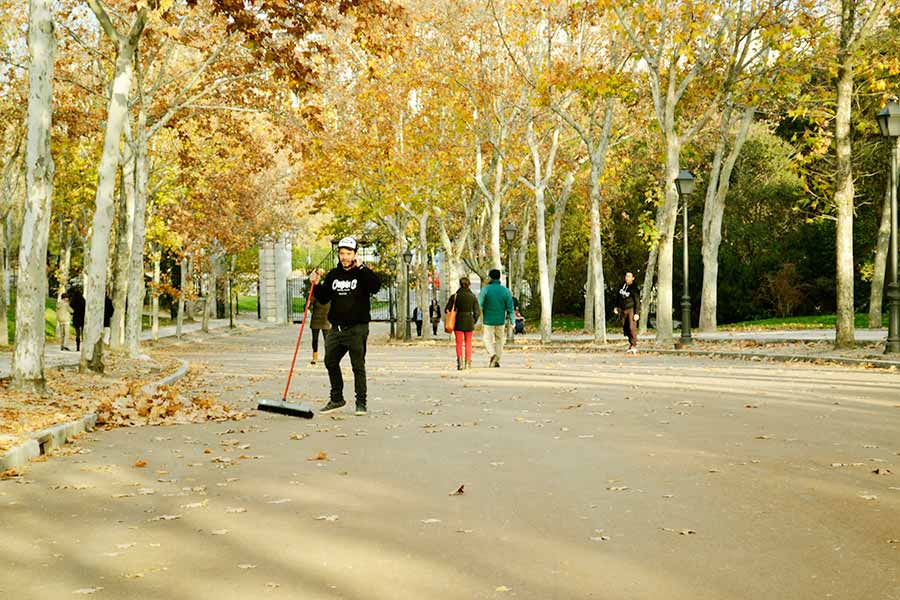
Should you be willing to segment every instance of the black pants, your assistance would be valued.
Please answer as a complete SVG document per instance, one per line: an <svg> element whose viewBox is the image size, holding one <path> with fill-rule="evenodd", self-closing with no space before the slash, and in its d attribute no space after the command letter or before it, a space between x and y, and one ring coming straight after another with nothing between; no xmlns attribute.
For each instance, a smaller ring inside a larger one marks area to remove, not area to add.
<svg viewBox="0 0 900 600"><path fill-rule="evenodd" d="M423 321L415 321L417 336L421 337L422 333L423 323Z"/></svg>
<svg viewBox="0 0 900 600"><path fill-rule="evenodd" d="M365 405L367 396L366 376L365 367L366 346L369 329L368 324L359 324L351 326L338 326L334 325L325 339L325 365L328 372L331 387L330 394L331 401L343 401L343 380L340 363L344 356L349 352L354 378L354 388L357 405Z"/></svg>
<svg viewBox="0 0 900 600"><path fill-rule="evenodd" d="M630 348L634 348L637 346L638 326L634 318L634 309L624 309L622 313L624 322L623 327L623 332L629 340Z"/></svg>
<svg viewBox="0 0 900 600"><path fill-rule="evenodd" d="M83 325L77 326L74 326L75 332L76 347L76 351L80 351L80 347L83 334Z"/></svg>
<svg viewBox="0 0 900 600"><path fill-rule="evenodd" d="M439 321L433 321L432 323L433 335L437 336L438 330Z"/></svg>
<svg viewBox="0 0 900 600"><path fill-rule="evenodd" d="M312 328L312 352L318 352L318 342L320 330L324 339L327 340L329 330Z"/></svg>

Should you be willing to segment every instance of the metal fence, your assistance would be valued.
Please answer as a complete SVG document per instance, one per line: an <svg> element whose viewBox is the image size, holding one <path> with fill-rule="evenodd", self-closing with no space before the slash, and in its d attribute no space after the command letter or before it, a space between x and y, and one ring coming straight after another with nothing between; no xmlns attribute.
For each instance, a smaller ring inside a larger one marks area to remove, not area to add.
<svg viewBox="0 0 900 600"><path fill-rule="evenodd" d="M396 319L397 311L397 302L396 281L383 281L381 289L375 294L370 297L371 315L372 321L389 322ZM287 280L286 290L287 294L287 318L289 322L302 323L309 291L309 283L307 279L295 278Z"/></svg>

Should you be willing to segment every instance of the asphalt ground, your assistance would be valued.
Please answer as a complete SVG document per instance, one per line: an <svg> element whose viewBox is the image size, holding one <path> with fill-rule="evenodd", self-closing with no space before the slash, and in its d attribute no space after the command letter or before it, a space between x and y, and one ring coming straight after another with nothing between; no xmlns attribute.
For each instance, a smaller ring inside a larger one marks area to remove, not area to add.
<svg viewBox="0 0 900 600"><path fill-rule="evenodd" d="M65 454L32 465L23 477L0 483L0 597L17 599L82 597L151 599L342 598L592 598L613 599L900 598L900 375L892 371L798 364L773 364L666 355L523 351L506 353L500 369L489 369L484 354L476 354L472 371L456 372L452 350L441 346L392 346L374 342L369 347L369 416L354 417L349 357L345 359L347 410L308 421L265 413L243 421L99 431L84 438ZM237 406L251 409L260 397L280 398L296 333L291 327L171 347L173 355L207 366L197 391L208 391ZM306 339L292 388L294 400L320 405L327 399L328 381L323 364L309 365Z"/></svg>

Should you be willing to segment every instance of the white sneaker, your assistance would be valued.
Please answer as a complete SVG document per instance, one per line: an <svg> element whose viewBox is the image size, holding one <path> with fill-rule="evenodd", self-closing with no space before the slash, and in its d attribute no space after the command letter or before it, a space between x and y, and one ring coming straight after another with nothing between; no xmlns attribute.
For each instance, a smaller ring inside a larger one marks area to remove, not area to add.
<svg viewBox="0 0 900 600"><path fill-rule="evenodd" d="M633 348L629 348L626 353L629 354L637 354L637 349L632 347Z"/></svg>

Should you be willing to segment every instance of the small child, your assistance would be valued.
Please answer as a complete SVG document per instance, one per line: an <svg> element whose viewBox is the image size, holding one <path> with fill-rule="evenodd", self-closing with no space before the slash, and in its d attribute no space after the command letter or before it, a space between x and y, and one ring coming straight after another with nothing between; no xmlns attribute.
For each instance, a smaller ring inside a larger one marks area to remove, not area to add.
<svg viewBox="0 0 900 600"><path fill-rule="evenodd" d="M56 313L61 350L68 351L67 343L70 324L71 325L73 312L70 306L67 293L63 293L57 304Z"/></svg>

